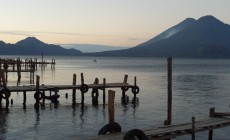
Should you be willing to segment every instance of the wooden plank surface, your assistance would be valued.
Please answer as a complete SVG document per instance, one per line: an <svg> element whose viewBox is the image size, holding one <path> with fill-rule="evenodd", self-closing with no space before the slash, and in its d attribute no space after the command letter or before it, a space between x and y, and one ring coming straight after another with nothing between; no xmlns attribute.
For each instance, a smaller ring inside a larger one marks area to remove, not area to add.
<svg viewBox="0 0 230 140"><path fill-rule="evenodd" d="M143 130L146 135L147 135L149 139L155 140L159 140L169 138L173 138L179 136L191 134L192 130L192 123L186 123L182 124L166 126L152 129ZM199 132L206 131L212 129L229 126L230 124L230 118L218 118L214 117L216 118L209 118L202 120L196 121L195 124L195 132ZM82 140L122 140L125 134L125 132L121 132L123 133L116 133L107 135L99 136L94 136L86 138L82 138Z"/></svg>
<svg viewBox="0 0 230 140"><path fill-rule="evenodd" d="M82 86L80 85L40 85L39 88L41 90L61 90L74 89L78 89ZM28 86L7 86L7 87L11 92L15 92L30 91L36 91L36 86L34 85L30 85ZM132 87L132 85L130 85L127 83L106 83L105 86L105 88L115 88L128 87ZM88 87L91 88L104 88L104 85L102 84L89 84ZM0 87L0 90L4 89L2 88L4 87Z"/></svg>
<svg viewBox="0 0 230 140"><path fill-rule="evenodd" d="M36 70L19 70L19 72L30 72L34 72ZM18 72L17 70L4 70L4 72Z"/></svg>

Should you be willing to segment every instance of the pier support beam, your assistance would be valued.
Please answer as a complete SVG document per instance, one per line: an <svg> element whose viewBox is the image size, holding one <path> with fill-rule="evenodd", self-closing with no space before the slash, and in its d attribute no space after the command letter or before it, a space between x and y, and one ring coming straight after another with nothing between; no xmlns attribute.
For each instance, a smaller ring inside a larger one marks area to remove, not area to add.
<svg viewBox="0 0 230 140"><path fill-rule="evenodd" d="M98 99L99 93L98 88L94 88L93 87L91 96L92 98L92 103L94 106L98 106ZM95 78L94 84L99 84L99 79L97 78Z"/></svg>
<svg viewBox="0 0 230 140"><path fill-rule="evenodd" d="M26 104L26 91L23 91L23 104Z"/></svg>
<svg viewBox="0 0 230 140"><path fill-rule="evenodd" d="M192 117L192 140L195 140L195 117Z"/></svg>
<svg viewBox="0 0 230 140"><path fill-rule="evenodd" d="M209 133L208 140L212 140L213 138L213 129L212 129L208 131L210 132ZM210 108L209 116L212 117L214 116L215 108L213 107L214 108Z"/></svg>
<svg viewBox="0 0 230 140"><path fill-rule="evenodd" d="M76 103L76 89L73 89L72 92L72 105L75 105ZM73 85L76 85L76 76L77 78L76 74L73 74Z"/></svg>
<svg viewBox="0 0 230 140"><path fill-rule="evenodd" d="M106 78L103 78L103 106L105 107L106 93L106 86L105 88L106 84Z"/></svg>
<svg viewBox="0 0 230 140"><path fill-rule="evenodd" d="M109 123L113 123L114 121L114 103L115 95L115 91L111 90L109 90L108 93L108 109Z"/></svg>
<svg viewBox="0 0 230 140"><path fill-rule="evenodd" d="M81 93L81 104L84 104L84 94L82 90ZM81 75L81 85L84 85L84 76L82 72Z"/></svg>
<svg viewBox="0 0 230 140"><path fill-rule="evenodd" d="M168 103L167 101L168 105L166 106L168 106L167 113L167 120L165 121L165 125L171 125L172 119L172 57L170 57L167 59L168 67Z"/></svg>
<svg viewBox="0 0 230 140"><path fill-rule="evenodd" d="M126 105L129 101L129 97L127 96L125 95L127 94L125 94L128 89L127 87L123 87L121 88L122 90L122 96L121 100L122 104ZM125 74L123 83L127 83L128 77L128 75L126 75Z"/></svg>
<svg viewBox="0 0 230 140"><path fill-rule="evenodd" d="M37 74L36 79L36 91L39 92L40 78ZM36 100L35 107L39 107L40 100L37 98ZM39 95L38 94L38 96L39 96Z"/></svg>

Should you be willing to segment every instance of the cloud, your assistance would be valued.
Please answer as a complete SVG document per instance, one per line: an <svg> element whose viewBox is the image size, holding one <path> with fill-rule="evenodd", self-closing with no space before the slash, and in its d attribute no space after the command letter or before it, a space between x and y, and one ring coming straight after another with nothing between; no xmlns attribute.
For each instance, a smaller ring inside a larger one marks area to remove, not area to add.
<svg viewBox="0 0 230 140"><path fill-rule="evenodd" d="M147 39L135 38L128 38L129 41L143 41Z"/></svg>
<svg viewBox="0 0 230 140"><path fill-rule="evenodd" d="M46 34L61 35L76 36L98 36L94 34L79 34L75 33L59 32L45 32L29 31L19 31L15 30L1 31L0 29L0 34L16 35L25 36L42 36L42 34Z"/></svg>
<svg viewBox="0 0 230 140"><path fill-rule="evenodd" d="M0 34L4 34L13 35L28 36L40 36L38 34L25 31L0 31Z"/></svg>

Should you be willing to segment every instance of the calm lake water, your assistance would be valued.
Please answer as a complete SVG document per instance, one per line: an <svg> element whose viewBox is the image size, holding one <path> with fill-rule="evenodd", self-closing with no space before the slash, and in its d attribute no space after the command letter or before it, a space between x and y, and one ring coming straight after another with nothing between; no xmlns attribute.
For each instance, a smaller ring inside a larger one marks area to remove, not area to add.
<svg viewBox="0 0 230 140"><path fill-rule="evenodd" d="M115 111L115 121L119 123L124 131L136 128L143 129L163 126L163 123L167 116L167 63L166 58L114 58L108 57L102 58L94 57L51 57L45 56L46 60L51 61L52 58L56 58L56 63L55 70L51 70L50 65L44 70L39 69L35 74L40 76L40 84L55 84L57 85L72 84L73 73L77 74L77 84L80 84L80 73L84 73L85 83L93 83L96 76L101 83L104 77L109 82L122 82L125 74L129 74L128 82L132 84L135 76L137 76L137 84L140 88L140 93L136 96L139 98L139 102L135 107L131 102L125 106L121 104L121 90L116 88ZM91 91L85 94L85 106L82 108L80 104L80 92L77 90L77 105L74 109L71 105L72 101L71 91L62 91L61 89L58 108L55 108L51 102L46 100L45 108L38 110L34 109L34 105L35 101L32 92L27 94L27 98L26 109L23 109L23 93L12 93L11 97L15 103L9 107L9 111L0 111L0 139L5 140L26 139L30 140L33 139L37 140L44 139L77 139L97 134L100 129L108 123L107 106L103 109L101 90L99 97L99 107L93 107L91 103ZM201 119L209 115L209 108L216 107L217 111L229 111L230 98L229 94L230 88L230 61L223 59L173 59L173 124L191 121L192 115L197 119ZM223 128L214 131L214 139L230 140L230 128ZM17 85L17 73L10 73L8 78L9 80L8 85ZM22 76L20 85L29 85L29 73L22 73ZM208 139L208 132L197 133L195 137L199 140ZM184 140L191 139L191 136L176 137L177 140ZM130 89L127 94L131 100L134 97ZM69 93L69 98L65 99L65 93ZM16 58L18 56L0 56L1 57L12 57ZM27 56L27 58L34 58L37 56ZM93 62L95 58L98 62ZM2 105L5 106L5 100Z"/></svg>

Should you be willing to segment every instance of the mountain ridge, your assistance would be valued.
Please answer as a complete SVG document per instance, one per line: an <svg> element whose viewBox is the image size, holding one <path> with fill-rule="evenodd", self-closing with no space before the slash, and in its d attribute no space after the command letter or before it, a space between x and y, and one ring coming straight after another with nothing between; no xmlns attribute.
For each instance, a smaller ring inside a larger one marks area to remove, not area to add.
<svg viewBox="0 0 230 140"><path fill-rule="evenodd" d="M230 58L230 26L224 23L212 16L205 16L200 18L193 23L184 28L171 36L154 42L148 41L150 42L144 43L148 45L141 44L129 49L118 51L110 51L91 54L98 56L127 56L150 57L166 57L170 56L175 57L182 57L205 58Z"/></svg>
<svg viewBox="0 0 230 140"><path fill-rule="evenodd" d="M134 47L121 50L107 51L91 53L82 53L81 51L73 49L65 49L58 45L51 44L47 44L41 41L34 37L27 37L27 38L17 42L16 44L7 44L0 40L0 54L11 54L23 55L27 54L34 55L43 53L47 53L47 55L61 55L84 56L103 56L140 57L166 57L170 56L173 57L208 58L230 58L230 25L223 22L211 15L200 17L200 18L196 20L192 18L188 18L166 30L146 42L144 42Z"/></svg>
<svg viewBox="0 0 230 140"><path fill-rule="evenodd" d="M19 41L15 44L4 44L0 42L0 49L1 49L0 54L5 55L39 55L43 53L43 54L50 55L68 55L77 56L82 55L82 52L78 50L72 49L67 49L60 47L62 46L52 44L48 44L41 41L34 37L28 37L24 39L20 41ZM5 47L2 50L1 48Z"/></svg>

